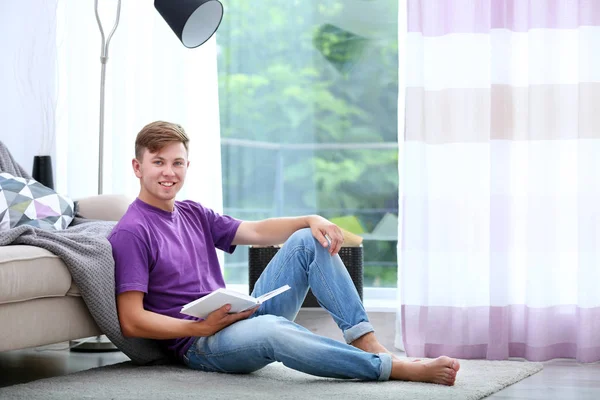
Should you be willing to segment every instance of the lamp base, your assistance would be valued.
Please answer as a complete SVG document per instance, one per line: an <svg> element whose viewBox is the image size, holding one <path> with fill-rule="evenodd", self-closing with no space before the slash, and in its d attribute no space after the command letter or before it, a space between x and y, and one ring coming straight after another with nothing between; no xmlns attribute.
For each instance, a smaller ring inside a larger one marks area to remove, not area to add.
<svg viewBox="0 0 600 400"><path fill-rule="evenodd" d="M34 179L43 185L51 189L54 189L53 179L52 164L51 157L48 155L42 155L40 156L34 156L34 161L32 171L32 178Z"/></svg>
<svg viewBox="0 0 600 400"><path fill-rule="evenodd" d="M105 335L101 335L93 338L84 339L80 340L74 340L69 342L70 346L71 346L70 351L79 352L97 352L120 351Z"/></svg>

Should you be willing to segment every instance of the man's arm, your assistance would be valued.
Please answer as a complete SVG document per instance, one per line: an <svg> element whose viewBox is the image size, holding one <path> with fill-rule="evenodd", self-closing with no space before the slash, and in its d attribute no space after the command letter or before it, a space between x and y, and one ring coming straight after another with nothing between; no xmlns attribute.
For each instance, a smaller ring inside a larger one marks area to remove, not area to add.
<svg viewBox="0 0 600 400"><path fill-rule="evenodd" d="M274 218L257 221L244 221L240 224L232 243L234 245L276 245L284 243L295 231L304 228L310 228L313 235L324 247L330 245L324 235L327 235L331 242L329 249L330 254L334 255L338 253L343 241L343 235L339 227L326 219L317 215L311 215L311 216Z"/></svg>
<svg viewBox="0 0 600 400"><path fill-rule="evenodd" d="M117 310L122 333L126 337L138 337L152 339L172 339L193 336L209 336L239 320L247 318L255 312L257 308L234 314L228 314L230 306L226 305L210 314L205 320L201 321L179 319L148 311L143 308L143 292L135 291L128 291L117 295Z"/></svg>

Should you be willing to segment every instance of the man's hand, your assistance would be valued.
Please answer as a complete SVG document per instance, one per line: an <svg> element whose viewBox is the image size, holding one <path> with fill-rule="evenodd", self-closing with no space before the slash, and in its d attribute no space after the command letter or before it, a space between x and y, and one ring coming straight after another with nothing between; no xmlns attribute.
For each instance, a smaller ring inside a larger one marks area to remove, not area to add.
<svg viewBox="0 0 600 400"><path fill-rule="evenodd" d="M258 306L242 312L230 314L228 313L231 307L227 304L209 314L201 323L206 331L205 331L203 336L210 336L230 325L240 320L249 318L258 308Z"/></svg>
<svg viewBox="0 0 600 400"><path fill-rule="evenodd" d="M343 243L343 234L341 230L338 226L324 218L319 216L311 216L308 220L311 231L314 237L320 242L323 247L329 246L329 252L332 256L338 253ZM327 238L329 238L330 243L329 244Z"/></svg>

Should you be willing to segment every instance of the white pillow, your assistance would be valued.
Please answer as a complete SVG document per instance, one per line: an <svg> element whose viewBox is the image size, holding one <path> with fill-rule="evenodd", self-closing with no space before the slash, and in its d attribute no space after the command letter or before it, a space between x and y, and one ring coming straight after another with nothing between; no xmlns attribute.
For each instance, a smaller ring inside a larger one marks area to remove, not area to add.
<svg viewBox="0 0 600 400"><path fill-rule="evenodd" d="M3 171L0 175L0 231L5 231L21 225L28 225L49 230L59 230L66 229L73 219L74 215L74 204L72 200L57 193L53 190L32 179L17 177Z"/></svg>

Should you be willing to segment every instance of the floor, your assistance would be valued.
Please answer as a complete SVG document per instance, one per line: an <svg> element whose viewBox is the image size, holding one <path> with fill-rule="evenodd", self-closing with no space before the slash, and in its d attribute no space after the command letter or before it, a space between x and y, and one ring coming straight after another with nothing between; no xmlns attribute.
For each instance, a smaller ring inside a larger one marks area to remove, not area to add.
<svg viewBox="0 0 600 400"><path fill-rule="evenodd" d="M128 360L126 356L119 352L83 353L64 350L68 343L64 343L38 348L0 353L0 387L22 383L38 379L62 375L100 366L108 365ZM560 359L544 362L544 370L509 387L489 397L491 399L560 399L595 400L600 399L600 363L588 364L580 364L571 360ZM341 340L343 336L328 314L321 310L304 309L299 314L296 322L319 334ZM395 313L371 312L369 316L383 345L390 349L394 349ZM398 355L403 356L403 352L397 352Z"/></svg>

